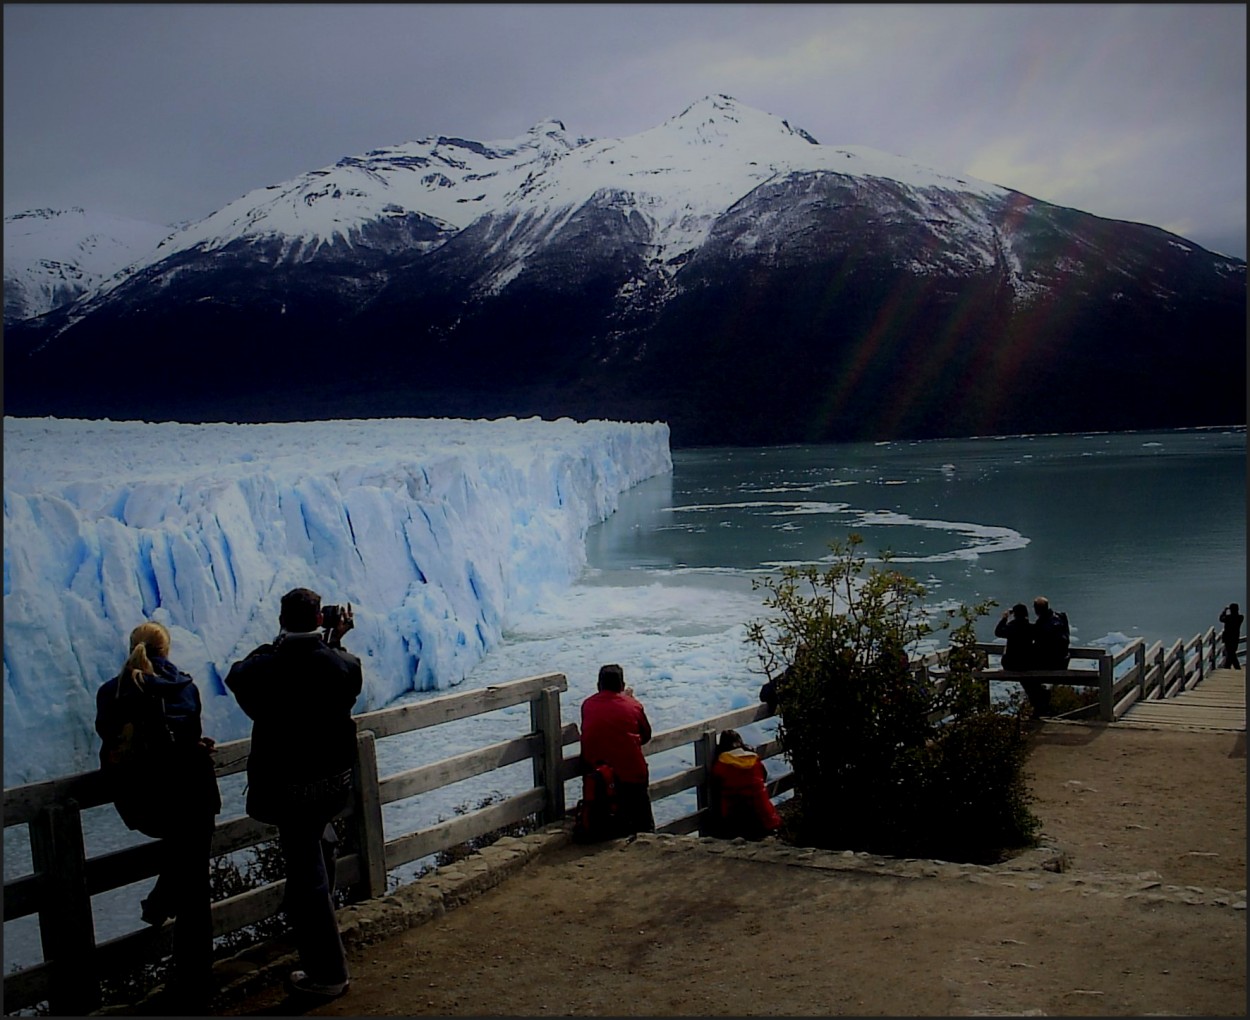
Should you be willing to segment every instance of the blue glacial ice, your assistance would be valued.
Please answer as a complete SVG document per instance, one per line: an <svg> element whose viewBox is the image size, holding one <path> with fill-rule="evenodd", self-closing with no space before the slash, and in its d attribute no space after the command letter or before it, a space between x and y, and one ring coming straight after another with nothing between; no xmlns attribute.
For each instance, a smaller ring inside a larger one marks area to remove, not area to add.
<svg viewBox="0 0 1250 1020"><path fill-rule="evenodd" d="M614 511L622 491L672 468L667 425L506 419L477 421L403 419L248 425L4 419L4 766L6 787L93 767L98 744L93 728L95 690L122 664L129 630L149 617L170 627L173 661L196 677L204 700L205 730L221 741L247 736L250 727L221 682L233 661L277 633L278 599L290 587L311 586L328 602L354 604L356 627L346 644L365 661L366 687L355 710L379 708L406 692L453 687L497 644L508 621L530 610L544 594L571 585L585 564L585 532Z"/></svg>

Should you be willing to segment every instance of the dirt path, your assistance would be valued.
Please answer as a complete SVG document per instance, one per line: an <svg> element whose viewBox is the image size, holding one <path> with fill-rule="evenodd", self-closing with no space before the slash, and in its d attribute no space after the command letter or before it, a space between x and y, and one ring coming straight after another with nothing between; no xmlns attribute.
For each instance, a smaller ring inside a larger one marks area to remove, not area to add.
<svg viewBox="0 0 1250 1020"><path fill-rule="evenodd" d="M1049 871L1034 860L990 868L817 852L766 844L730 844L687 837L648 837L592 849L567 846L542 857L493 889L442 917L351 954L352 988L343 998L306 1011L315 1015L1244 1015L1246 998L1245 735L1165 732L1046 723L1036 731L1029 769L1047 843L1066 855L1066 870ZM275 987L227 1007L231 1015L284 1015L305 1010Z"/></svg>

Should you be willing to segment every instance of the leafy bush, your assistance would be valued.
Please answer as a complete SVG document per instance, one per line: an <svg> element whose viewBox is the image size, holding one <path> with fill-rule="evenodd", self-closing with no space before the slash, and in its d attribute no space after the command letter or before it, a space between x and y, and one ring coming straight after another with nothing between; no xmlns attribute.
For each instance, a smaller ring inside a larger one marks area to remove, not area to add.
<svg viewBox="0 0 1250 1020"><path fill-rule="evenodd" d="M795 775L795 803L786 821L797 842L819 847L979 861L1033 843L1039 824L1030 811L1026 775L1027 736L1019 703L991 704L987 684L972 675L985 662L976 647L974 624L992 603L950 610L940 629L961 621L951 633L946 681L935 684L907 658L935 629L922 609L924 586L896 570L866 567L858 535L833 545L832 565L826 570L787 568L780 578L758 582L773 617L747 626L776 694L779 739Z"/></svg>
<svg viewBox="0 0 1250 1020"><path fill-rule="evenodd" d="M931 795L918 814L926 823L917 827L911 855L954 860L992 861L1000 857L1003 851L1032 843L1039 824L1027 807L1031 799L1024 770L1027 749L1022 716L987 711L973 713L942 728L926 748L925 764L930 774Z"/></svg>

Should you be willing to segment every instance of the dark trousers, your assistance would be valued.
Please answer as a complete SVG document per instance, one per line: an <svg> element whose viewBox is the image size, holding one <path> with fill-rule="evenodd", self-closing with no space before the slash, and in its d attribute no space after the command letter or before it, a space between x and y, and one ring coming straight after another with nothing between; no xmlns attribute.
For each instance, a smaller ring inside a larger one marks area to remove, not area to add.
<svg viewBox="0 0 1250 1020"><path fill-rule="evenodd" d="M1231 669L1240 669L1241 667L1237 652L1239 636L1230 640L1224 638L1224 668Z"/></svg>
<svg viewBox="0 0 1250 1020"><path fill-rule="evenodd" d="M1021 685L1037 717L1049 715L1051 710L1051 696L1049 687L1038 680L1023 679Z"/></svg>
<svg viewBox="0 0 1250 1020"><path fill-rule="evenodd" d="M649 793L648 783L626 783L618 780L616 786L618 805L618 835L627 835L639 832L655 832L655 825Z"/></svg>
<svg viewBox="0 0 1250 1020"><path fill-rule="evenodd" d="M279 825L279 840L286 870L284 908L293 930L302 968L313 981L324 983L339 983L348 979L346 958L337 923L333 901L336 837L332 826L322 817L288 821Z"/></svg>
<svg viewBox="0 0 1250 1020"><path fill-rule="evenodd" d="M160 842L160 868L157 881L146 901L148 911L174 917L172 978L169 983L170 991L193 1012L205 1012L212 990L213 941L211 915L211 896L208 865L214 825L212 816L195 820L188 820Z"/></svg>

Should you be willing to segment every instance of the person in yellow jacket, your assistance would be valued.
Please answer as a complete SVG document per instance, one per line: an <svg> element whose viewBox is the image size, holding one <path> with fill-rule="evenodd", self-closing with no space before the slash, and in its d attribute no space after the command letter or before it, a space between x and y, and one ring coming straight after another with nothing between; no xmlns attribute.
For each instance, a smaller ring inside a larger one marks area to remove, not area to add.
<svg viewBox="0 0 1250 1020"><path fill-rule="evenodd" d="M739 734L733 730L724 730L717 741L717 757L711 769L711 806L713 817L711 828L713 834L723 838L743 837L752 840L758 840L777 831L781 825L781 819L768 794L766 768L756 752L745 746Z"/></svg>

